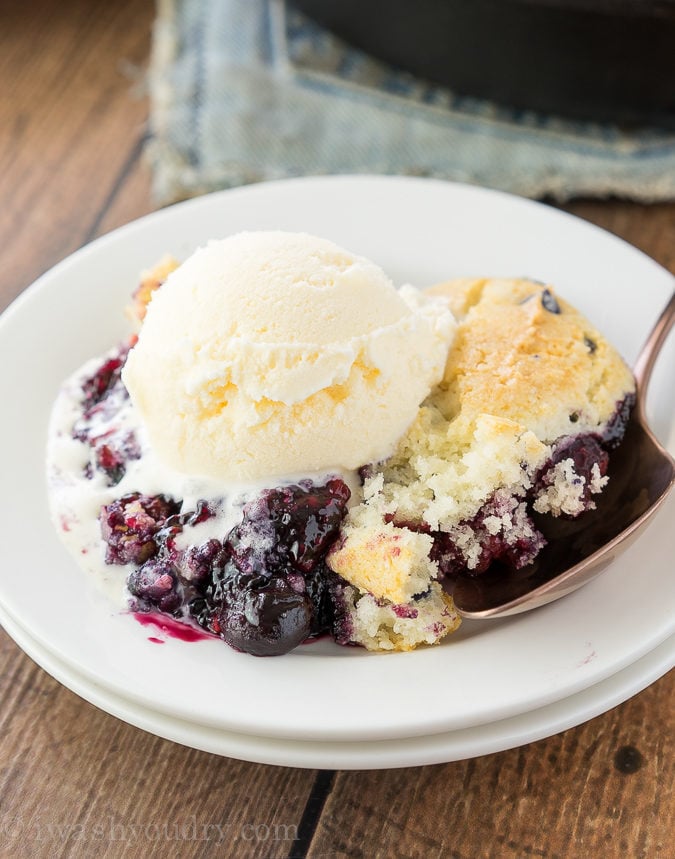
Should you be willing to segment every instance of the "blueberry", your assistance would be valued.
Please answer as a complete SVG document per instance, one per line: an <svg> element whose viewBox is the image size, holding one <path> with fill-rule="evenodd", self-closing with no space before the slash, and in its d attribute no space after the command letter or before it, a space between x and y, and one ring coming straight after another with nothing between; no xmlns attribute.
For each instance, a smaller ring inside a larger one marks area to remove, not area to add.
<svg viewBox="0 0 675 859"><path fill-rule="evenodd" d="M588 349L589 353L593 354L597 349L597 343L591 338L584 334L584 343Z"/></svg>
<svg viewBox="0 0 675 859"><path fill-rule="evenodd" d="M561 314L561 309L557 301L548 288L542 290L541 299L542 306L549 312L556 314Z"/></svg>
<svg viewBox="0 0 675 859"><path fill-rule="evenodd" d="M466 562L463 555L456 544L446 532L438 531L433 533L433 543L430 552L430 559L438 564L439 572L441 578L454 578L466 568Z"/></svg>
<svg viewBox="0 0 675 859"><path fill-rule="evenodd" d="M376 464L371 463L362 466L358 469L358 473L360 484L364 485L366 480L373 477L376 473Z"/></svg>
<svg viewBox="0 0 675 859"><path fill-rule="evenodd" d="M585 477L588 484L591 480L593 467L597 464L602 477L606 474L609 457L596 438L590 434L579 434L581 435L564 437L555 444L549 463L549 467L569 458L573 460L576 473Z"/></svg>
<svg viewBox="0 0 675 859"><path fill-rule="evenodd" d="M454 578L461 574L478 575L487 571L493 563L500 562L518 570L532 561L544 544L543 537L521 505L522 498L497 491L490 497L475 516L460 523L458 528L473 531L480 550L472 568L468 568L465 556L448 532L434 531L432 535L434 541L430 553L430 558L438 563L440 578ZM521 536L517 537L507 531L500 530L495 534L485 524L487 519L504 519L517 517Z"/></svg>
<svg viewBox="0 0 675 859"><path fill-rule="evenodd" d="M341 645L347 645L352 642L354 635L353 614L352 616L353 601L350 597L350 587L345 580L330 571L325 580L326 586L331 605L331 631L337 643Z"/></svg>
<svg viewBox="0 0 675 859"><path fill-rule="evenodd" d="M193 513L179 513L180 505L167 499L160 510L152 506L161 501L132 493L102 511L101 526L108 542L111 564L132 562L143 565L129 576L128 589L140 599L165 611L175 611L182 605L199 624L239 650L260 656L284 654L306 639L333 626L332 595L326 583L329 572L323 563L327 552L338 535L350 493L342 479L334 478L319 486L308 481L264 491L244 506L240 523L232 529L223 542L214 538L180 551L174 539L179 532L216 514L207 504L200 502Z"/></svg>
<svg viewBox="0 0 675 859"><path fill-rule="evenodd" d="M106 426L110 424L128 399L128 393L121 379L121 373L131 345L119 347L118 352L103 363L93 374L82 382L82 412L73 425L72 436L92 448L91 462L85 467L85 477L92 479L95 470L104 473L108 487L120 482L126 472L127 463L131 460L140 458L141 452L138 441L133 431L111 430Z"/></svg>
<svg viewBox="0 0 675 859"><path fill-rule="evenodd" d="M107 478L107 485L113 486L120 482L126 471L124 461L115 448L108 444L100 444L95 449L95 456L94 461L97 470L104 472Z"/></svg>

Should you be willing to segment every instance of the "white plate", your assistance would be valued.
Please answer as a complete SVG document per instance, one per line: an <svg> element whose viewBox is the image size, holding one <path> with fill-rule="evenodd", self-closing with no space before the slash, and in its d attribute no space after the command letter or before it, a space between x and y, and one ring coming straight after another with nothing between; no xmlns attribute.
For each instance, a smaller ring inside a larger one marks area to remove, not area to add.
<svg viewBox="0 0 675 859"><path fill-rule="evenodd" d="M670 275L635 249L596 228L547 207L499 193L434 181L394 178L330 177L259 185L200 198L146 217L93 243L48 272L15 303L0 320L1 398L5 416L0 432L4 460L0 542L0 604L50 653L92 682L152 710L194 723L260 736L320 740L359 741L419 736L472 727L521 714L563 699L608 678L656 648L674 631L675 578L670 573L675 547L672 498L643 537L601 577L573 595L530 614L497 621L468 623L441 647L385 657L320 641L279 659L258 659L237 653L216 641L150 643L148 630L114 609L94 590L54 534L47 515L43 470L45 431L51 404L62 379L84 360L104 350L126 333L122 310L141 270L167 251L182 258L204 240L247 228L302 229L326 236L379 262L397 282L410 281L422 286L454 275L526 275L557 284L562 294L586 312L631 361L674 285ZM671 348L653 382L653 420L659 436L667 437L673 430L673 385L663 370L674 354Z"/></svg>
<svg viewBox="0 0 675 859"><path fill-rule="evenodd" d="M53 677L84 699L126 722L156 735L196 749L253 762L309 768L342 769L372 769L414 766L449 762L494 753L539 740L582 723L623 702L666 673L675 664L675 637L670 638L633 664L584 691L568 697L562 701L507 719L476 727L424 737L366 742L319 742L277 739L229 732L176 719L133 703L84 677L43 648L24 630L0 610L0 624L24 651Z"/></svg>

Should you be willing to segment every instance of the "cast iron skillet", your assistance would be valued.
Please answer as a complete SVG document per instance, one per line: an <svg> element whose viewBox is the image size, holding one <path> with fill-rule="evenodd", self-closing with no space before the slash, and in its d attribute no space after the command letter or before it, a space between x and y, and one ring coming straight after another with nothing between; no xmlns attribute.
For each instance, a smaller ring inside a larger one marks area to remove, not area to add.
<svg viewBox="0 0 675 859"><path fill-rule="evenodd" d="M486 98L520 109L529 109L583 119L675 128L675 0L291 0L292 4L347 41L374 56L425 79L448 86L458 93Z"/></svg>

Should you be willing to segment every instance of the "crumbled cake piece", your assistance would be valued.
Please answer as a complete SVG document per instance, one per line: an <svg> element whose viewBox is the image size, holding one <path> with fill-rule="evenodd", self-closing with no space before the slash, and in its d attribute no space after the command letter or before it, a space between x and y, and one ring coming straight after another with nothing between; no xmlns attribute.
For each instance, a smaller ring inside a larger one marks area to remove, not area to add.
<svg viewBox="0 0 675 859"><path fill-rule="evenodd" d="M543 465L550 453L550 448L522 425L492 414L480 414L470 419L460 415L453 421L446 420L438 408L428 402L420 410L416 421L401 441L394 455L381 466L382 480L376 487L371 483L364 488L364 501L379 506L383 515L395 515L398 520L424 521L432 530L446 529L473 516L498 488L505 488L522 497L531 486L533 473Z"/></svg>
<svg viewBox="0 0 675 859"><path fill-rule="evenodd" d="M429 557L433 542L430 535L395 526L393 523L384 521L376 509L364 504L357 506L347 525L343 526L340 540L332 547L327 561L332 570L362 591L371 593L374 597L398 604L406 603L416 595L427 591L433 579L437 577L437 566Z"/></svg>
<svg viewBox="0 0 675 859"><path fill-rule="evenodd" d="M556 296L552 288L526 280L465 279L435 286L431 292L445 296L458 320L458 330L449 354L443 380L430 394L391 458L366 469L362 504L351 509L343 525L341 547L328 557L328 566L361 589L371 589L376 576L368 569L375 566L384 523L431 539L430 557L440 576L483 572L496 559L519 569L532 561L546 542L531 518L529 504L536 512L573 517L595 506L592 498L606 485L607 451L621 439L636 387L631 372L613 347L578 311ZM402 581L405 563L396 564L397 596L413 593L423 558L407 565L409 582ZM380 584L375 596L385 595Z"/></svg>
<svg viewBox="0 0 675 859"><path fill-rule="evenodd" d="M142 272L140 282L132 296L133 302L127 309L127 314L136 327L140 327L145 317L148 305L154 292L163 284L171 273L179 267L180 263L170 255L165 255L152 268Z"/></svg>
<svg viewBox="0 0 675 859"><path fill-rule="evenodd" d="M338 611L334 632L337 642L341 644L357 644L371 651L410 651L423 644L431 645L438 643L444 636L454 631L459 627L461 620L454 608L452 600L435 581L427 593L415 600L402 605L379 600L369 593L363 593L357 588L344 584L341 589L341 607Z"/></svg>
<svg viewBox="0 0 675 859"><path fill-rule="evenodd" d="M555 516L561 515L575 517L585 510L594 509L596 505L591 496L600 493L608 481L606 474L609 456L596 439L587 436L565 437L554 445L552 454L546 466L537 476L535 482L533 508L540 513L551 513Z"/></svg>
<svg viewBox="0 0 675 859"><path fill-rule="evenodd" d="M569 516L574 516L588 509L584 501L584 493L587 481L585 477L576 474L572 459L567 459L556 464L553 470L553 482L541 492L533 504L534 509L540 513L551 513L555 515L565 514ZM589 484L590 491L594 494L599 493L608 481L608 477L600 475L599 465L594 464L591 480Z"/></svg>

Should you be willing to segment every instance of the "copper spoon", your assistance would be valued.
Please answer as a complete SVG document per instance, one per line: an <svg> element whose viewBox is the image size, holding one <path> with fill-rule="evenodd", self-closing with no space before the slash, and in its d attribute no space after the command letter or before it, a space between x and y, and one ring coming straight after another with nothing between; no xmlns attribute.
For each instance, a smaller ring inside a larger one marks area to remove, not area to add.
<svg viewBox="0 0 675 859"><path fill-rule="evenodd" d="M654 364L675 320L675 292L655 325L639 355L634 368L637 387L636 398L623 441L610 457L608 485L597 501L597 509L583 514L572 522L543 516L536 522L549 541L534 563L520 570L494 569L476 577L460 576L455 583L453 597L457 610L465 618L496 618L527 611L571 593L605 570L639 535L665 500L675 481L675 460L658 441L647 424L645 413L646 393Z"/></svg>

